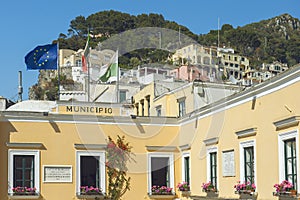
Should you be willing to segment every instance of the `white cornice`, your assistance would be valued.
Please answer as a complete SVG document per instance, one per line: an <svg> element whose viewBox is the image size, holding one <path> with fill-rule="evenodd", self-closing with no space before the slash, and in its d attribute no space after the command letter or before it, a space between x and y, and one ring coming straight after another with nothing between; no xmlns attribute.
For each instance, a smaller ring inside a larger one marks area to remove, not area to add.
<svg viewBox="0 0 300 200"><path fill-rule="evenodd" d="M219 138L217 137L213 137L215 138L211 138L203 140L203 142L204 142L206 146L213 145L217 144L219 140Z"/></svg>
<svg viewBox="0 0 300 200"><path fill-rule="evenodd" d="M280 130L286 128L294 126L297 126L299 123L299 119L300 117L298 116L294 116L284 119L274 122L273 123L276 128L276 130Z"/></svg>
<svg viewBox="0 0 300 200"><path fill-rule="evenodd" d="M247 129L241 130L234 133L238 136L238 138L248 137L251 136L255 136L257 132L257 128L249 128Z"/></svg>
<svg viewBox="0 0 300 200"><path fill-rule="evenodd" d="M146 150L149 151L154 152L152 151L159 152L174 152L178 151L177 147L175 146L146 146Z"/></svg>

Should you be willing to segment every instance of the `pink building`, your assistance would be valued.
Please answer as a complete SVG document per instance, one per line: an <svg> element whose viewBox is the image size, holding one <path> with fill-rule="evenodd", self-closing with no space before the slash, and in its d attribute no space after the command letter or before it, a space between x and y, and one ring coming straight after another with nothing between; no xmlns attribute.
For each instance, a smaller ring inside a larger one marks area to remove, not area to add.
<svg viewBox="0 0 300 200"><path fill-rule="evenodd" d="M191 66L184 65L170 71L170 75L174 77L176 79L187 81L191 82L195 80L209 81L210 80L209 76L211 75L211 67ZM215 73L215 70L213 70L213 73Z"/></svg>

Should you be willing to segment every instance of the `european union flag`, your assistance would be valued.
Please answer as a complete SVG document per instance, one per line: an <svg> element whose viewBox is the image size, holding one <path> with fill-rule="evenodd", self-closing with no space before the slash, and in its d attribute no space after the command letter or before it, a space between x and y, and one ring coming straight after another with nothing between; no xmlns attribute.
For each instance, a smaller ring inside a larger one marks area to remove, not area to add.
<svg viewBox="0 0 300 200"><path fill-rule="evenodd" d="M57 69L58 65L57 61L58 57L58 48L57 44L46 44L48 45L38 46L28 53L25 57L25 62L27 66L27 70L32 70L49 69L53 70Z"/></svg>

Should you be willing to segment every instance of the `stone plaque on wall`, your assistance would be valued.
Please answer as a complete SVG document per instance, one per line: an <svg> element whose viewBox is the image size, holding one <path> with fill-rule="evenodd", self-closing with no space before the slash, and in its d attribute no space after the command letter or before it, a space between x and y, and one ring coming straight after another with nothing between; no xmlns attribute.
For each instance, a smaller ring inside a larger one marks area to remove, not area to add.
<svg viewBox="0 0 300 200"><path fill-rule="evenodd" d="M235 176L235 166L234 151L232 150L230 151L226 151L222 152L222 168L223 176Z"/></svg>
<svg viewBox="0 0 300 200"><path fill-rule="evenodd" d="M47 166L43 166L44 183L45 182L72 182L72 166L66 165L60 166L62 165L45 165Z"/></svg>

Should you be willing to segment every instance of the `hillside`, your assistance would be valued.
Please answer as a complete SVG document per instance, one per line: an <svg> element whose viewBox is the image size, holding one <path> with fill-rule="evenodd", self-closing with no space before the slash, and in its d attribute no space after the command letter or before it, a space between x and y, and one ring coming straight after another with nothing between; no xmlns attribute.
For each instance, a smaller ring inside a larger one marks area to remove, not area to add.
<svg viewBox="0 0 300 200"><path fill-rule="evenodd" d="M265 62L267 63L275 61L286 63L291 66L300 62L300 24L299 19L293 17L288 14L284 14L273 18L250 24L240 27L234 28L229 24L224 24L219 32L220 36L220 46L232 47L240 54L249 57L251 65L256 67ZM76 50L84 47L85 45L88 30L92 31L92 34L98 36L91 39L91 46L95 48L98 44L114 35L125 31L143 27L157 27L169 29L176 31L180 29L181 33L196 41L202 45L213 46L217 46L218 30L212 30L207 34L192 33L188 28L173 21L165 20L163 16L159 14L142 14L136 16L116 11L111 10L96 13L91 15L86 18L82 16L78 16L70 22L70 27L67 35L62 33L59 36L60 47ZM169 53L151 49L153 50L143 50L131 52L120 58L120 67L127 67L133 63L134 65L150 60L152 63L157 61L161 62L167 59Z"/></svg>
<svg viewBox="0 0 300 200"><path fill-rule="evenodd" d="M299 19L293 17L288 14L284 14L273 18L235 28L229 24L224 24L220 30L212 30L207 34L202 34L198 35L190 31L187 27L177 24L176 22L165 20L163 16L158 14L143 14L135 16L111 10L96 13L87 17L79 16L70 22L70 27L67 34L60 33L58 40L61 48L77 50L84 47L87 39L88 29L94 37L91 38L90 43L93 48L98 48L99 41L103 45L107 39L125 31L145 27L157 27L174 30L174 32L180 30L182 34L204 46L216 46L218 42L218 31L220 36L220 46L232 47L237 53L248 57L250 61L250 65L258 68L263 63L270 63L277 60L290 66L300 63L300 24ZM166 63L170 53L167 51L159 49L138 49L125 54L119 57L119 66L122 68L131 68L144 63ZM57 87L55 78L48 79L52 81L46 82L39 77L38 83L31 87L29 95L31 99L48 99L52 100L57 99ZM63 84L74 88L80 88L69 78L62 76ZM142 42L143 38L143 33L139 37L132 40L130 44ZM170 43L178 42L177 39L168 41ZM168 44L172 46L178 46L178 44ZM156 40L151 42L158 43L156 36ZM168 37L174 39L174 35ZM124 41L116 41L119 43Z"/></svg>
<svg viewBox="0 0 300 200"><path fill-rule="evenodd" d="M300 24L299 19L293 17L288 14L284 14L267 20L263 20L259 22L246 25L242 27L233 28L231 25L227 24L223 25L219 33L220 35L220 46L225 46L234 48L239 53L248 57L251 65L257 67L263 62L268 63L275 61L279 61L283 63L287 63L290 66L300 63ZM200 35L198 41L200 44L207 45L216 45L218 32L217 30L211 30L208 34Z"/></svg>

